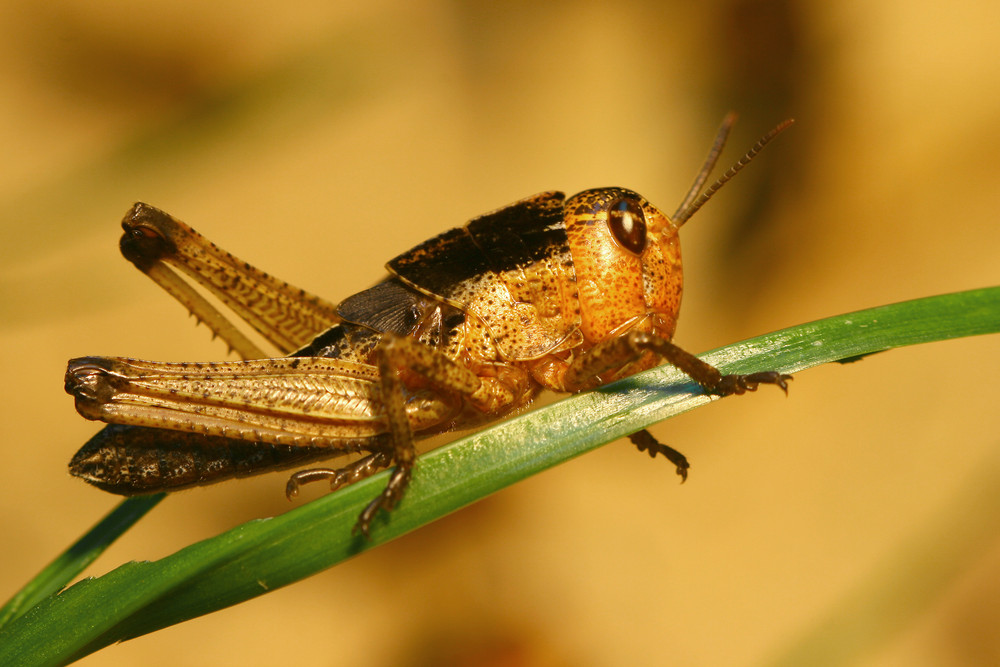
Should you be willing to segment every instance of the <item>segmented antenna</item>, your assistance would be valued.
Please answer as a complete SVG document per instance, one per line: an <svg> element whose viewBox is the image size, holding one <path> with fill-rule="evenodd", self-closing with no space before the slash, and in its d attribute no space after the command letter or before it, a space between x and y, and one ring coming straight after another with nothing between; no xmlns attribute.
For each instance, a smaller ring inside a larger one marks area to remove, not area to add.
<svg viewBox="0 0 1000 667"><path fill-rule="evenodd" d="M794 123L794 119L788 119L779 124L764 136L737 162L731 167L717 180L703 192L701 192L703 186L717 162L736 118L736 113L730 112L724 119L706 159L686 197L672 217L673 224L679 228L696 212L720 189L751 161L775 137Z"/></svg>

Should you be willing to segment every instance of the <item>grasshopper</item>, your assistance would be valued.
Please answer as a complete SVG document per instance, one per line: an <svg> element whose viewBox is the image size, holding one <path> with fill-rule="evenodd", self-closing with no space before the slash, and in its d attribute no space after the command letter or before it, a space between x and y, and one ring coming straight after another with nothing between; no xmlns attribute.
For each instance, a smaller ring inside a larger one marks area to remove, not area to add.
<svg viewBox="0 0 1000 667"><path fill-rule="evenodd" d="M361 512L354 530L366 535L379 510L391 510L403 496L415 466L414 439L496 420L531 403L541 389L578 393L669 361L712 394L723 396L757 390L759 384L774 384L786 391L791 376L772 371L728 376L672 343L683 286L678 229L791 121L774 128L712 186L702 191L735 120L727 116L691 189L671 218L633 191L621 188L590 189L568 198L559 192L544 192L479 217L423 243L388 262L386 279L336 305L264 273L208 241L184 223L149 205L136 203L122 221L121 253L230 345L244 360L202 363L166 363L114 357L82 357L69 361L64 383L82 417L108 423L70 461L70 473L104 490L125 496L168 491L305 464L341 455L362 455L344 467L305 469L291 475L285 491L291 499L303 484L326 480L332 491L392 466L387 487ZM198 282L286 356L271 359L180 275ZM686 457L642 430L629 437L639 450L670 459L683 481L689 468Z"/></svg>

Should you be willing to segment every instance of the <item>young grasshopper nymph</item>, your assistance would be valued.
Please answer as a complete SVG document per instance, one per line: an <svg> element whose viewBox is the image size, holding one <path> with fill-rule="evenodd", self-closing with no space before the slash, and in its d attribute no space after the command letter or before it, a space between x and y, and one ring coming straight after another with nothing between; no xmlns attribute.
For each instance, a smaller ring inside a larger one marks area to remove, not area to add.
<svg viewBox="0 0 1000 667"><path fill-rule="evenodd" d="M112 357L86 357L70 360L64 382L81 416L108 423L70 461L71 473L109 492L131 495L173 490L305 464L355 452L363 456L345 467L309 469L292 474L285 491L292 498L301 484L324 480L333 490L393 466L387 487L362 512L354 529L366 535L379 509L391 510L404 494L415 464L414 439L495 420L531 402L542 389L578 393L669 361L710 392L722 396L755 390L759 384L774 384L786 391L790 376L772 372L727 376L672 343L683 284L678 228L791 121L778 125L706 191L702 189L720 154L735 118L729 115L685 200L669 218L637 193L621 188L588 189L567 199L559 192L542 192L439 235L388 262L386 279L336 305L270 276L217 247L182 222L146 204L137 204L125 215L120 246L123 255L178 300L243 358L243 362L167 363ZM180 276L181 272L198 282L287 356L270 359ZM629 437L639 450L666 456L684 480L689 466L684 456L643 430Z"/></svg>

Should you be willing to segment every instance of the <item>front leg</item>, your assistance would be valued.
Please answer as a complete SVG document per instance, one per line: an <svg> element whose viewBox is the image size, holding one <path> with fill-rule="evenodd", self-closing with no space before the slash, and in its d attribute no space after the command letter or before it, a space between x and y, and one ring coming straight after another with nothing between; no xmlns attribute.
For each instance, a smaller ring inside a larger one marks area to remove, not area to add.
<svg viewBox="0 0 1000 667"><path fill-rule="evenodd" d="M787 383L793 377L775 371L724 375L713 366L701 360L662 337L644 331L630 331L610 340L599 343L571 363L564 376L565 387L569 391L576 391L592 386L597 378L603 374L623 368L638 361L646 352L651 352L675 366L692 378L709 393L721 396L755 391L760 384L775 384L787 393ZM646 429L628 436L632 443L641 451L647 451L652 458L658 453L674 463L683 482L687 478L689 463L684 455L670 446L658 442Z"/></svg>
<svg viewBox="0 0 1000 667"><path fill-rule="evenodd" d="M600 343L572 361L564 376L565 391L577 391L594 385L594 378L636 362L647 352L651 352L663 360L675 366L693 379L710 394L725 396L753 391L761 384L774 384L786 392L792 376L773 371L744 374L723 375L719 370L664 338L648 332L634 330Z"/></svg>

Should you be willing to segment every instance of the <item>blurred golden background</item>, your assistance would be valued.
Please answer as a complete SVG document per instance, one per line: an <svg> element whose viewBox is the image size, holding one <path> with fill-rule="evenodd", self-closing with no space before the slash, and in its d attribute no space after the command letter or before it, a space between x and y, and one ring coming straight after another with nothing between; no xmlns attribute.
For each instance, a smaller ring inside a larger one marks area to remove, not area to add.
<svg viewBox="0 0 1000 667"><path fill-rule="evenodd" d="M618 185L635 189L669 212L680 202L726 110L742 114L722 163L727 166L776 122L793 115L799 121L683 229L687 295L676 341L696 352L783 327L855 309L1000 283L1000 4L984 0L851 2L716 0L702 3L438 2L146 3L6 0L0 7L0 170L0 348L2 352L1 595L5 599L119 501L67 475L66 462L99 426L77 416L61 385L66 359L91 353L174 360L222 359L227 351L118 254L119 219L136 199L166 209L227 249L280 277L336 301L375 282L392 256L466 219L542 190ZM799 374L786 401L776 390L723 401L652 429L692 459L691 479L680 487L671 469L619 443L542 474L415 533L294 586L93 655L83 665L655 665L987 665L1000 663L1000 435L998 339L987 337L909 348ZM130 559L156 559L253 518L286 512L284 473L177 494L167 499L90 568L96 576Z"/></svg>

